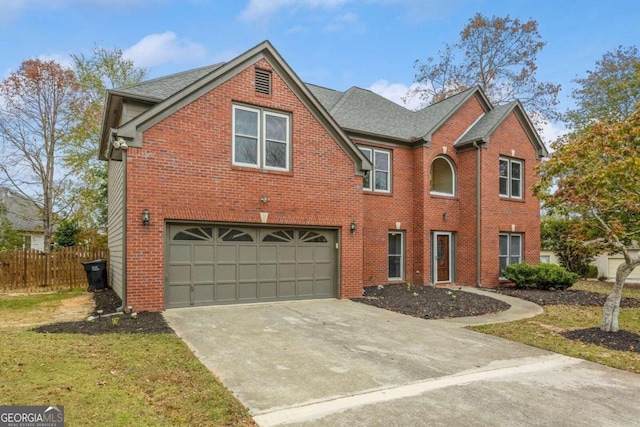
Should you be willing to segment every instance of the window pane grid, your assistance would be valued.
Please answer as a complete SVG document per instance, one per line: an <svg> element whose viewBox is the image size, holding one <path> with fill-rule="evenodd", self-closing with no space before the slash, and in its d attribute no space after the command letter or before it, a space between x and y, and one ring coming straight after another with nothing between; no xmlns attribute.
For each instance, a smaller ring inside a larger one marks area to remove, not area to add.
<svg viewBox="0 0 640 427"><path fill-rule="evenodd" d="M360 150L373 165L373 170L363 178L363 189L372 191L385 192L390 192L390 187L391 175L390 171L391 167L391 153L388 151L373 149L371 148L359 147Z"/></svg>
<svg viewBox="0 0 640 427"><path fill-rule="evenodd" d="M502 270L508 266L508 265L515 264L522 262L522 234L512 233L501 233L499 236L499 270L501 275Z"/></svg>
<svg viewBox="0 0 640 427"><path fill-rule="evenodd" d="M245 107L233 106L234 131L233 138L233 155L232 164L281 170L290 170L290 145L289 116Z"/></svg>
<svg viewBox="0 0 640 427"><path fill-rule="evenodd" d="M501 158L499 161L499 192L500 196L520 199L522 198L523 178L522 176L523 162L519 160Z"/></svg>

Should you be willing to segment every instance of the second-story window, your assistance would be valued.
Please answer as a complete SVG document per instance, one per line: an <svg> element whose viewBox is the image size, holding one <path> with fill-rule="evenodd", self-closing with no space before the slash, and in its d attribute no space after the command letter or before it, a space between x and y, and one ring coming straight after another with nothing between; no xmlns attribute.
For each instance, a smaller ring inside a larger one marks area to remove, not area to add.
<svg viewBox="0 0 640 427"><path fill-rule="evenodd" d="M267 169L289 171L290 167L290 116L286 114L255 108L240 106L233 106L233 164L236 165Z"/></svg>
<svg viewBox="0 0 640 427"><path fill-rule="evenodd" d="M368 175L364 177L363 188L370 191L389 193L391 186L391 152L387 150L365 147L358 147L361 151L373 165L373 168Z"/></svg>
<svg viewBox="0 0 640 427"><path fill-rule="evenodd" d="M523 161L505 157L501 157L499 161L499 196L518 199L522 199L523 195Z"/></svg>

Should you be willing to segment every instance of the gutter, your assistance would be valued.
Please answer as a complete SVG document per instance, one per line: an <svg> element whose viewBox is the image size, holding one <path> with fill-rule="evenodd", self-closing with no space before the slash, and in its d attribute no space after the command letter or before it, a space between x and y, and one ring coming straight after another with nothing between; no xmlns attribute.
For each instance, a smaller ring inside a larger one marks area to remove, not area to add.
<svg viewBox="0 0 640 427"><path fill-rule="evenodd" d="M123 220L122 237L123 241L122 246L122 305L116 309L119 312L123 312L127 306L127 232L127 178L127 150L122 150L123 174L123 187L122 191L123 195L122 208L122 222Z"/></svg>
<svg viewBox="0 0 640 427"><path fill-rule="evenodd" d="M476 162L476 287L482 287L481 278L481 255L482 245L481 240L482 236L481 221L481 192L482 184L481 178L482 174L481 159L481 148L477 141L473 141L473 147L477 149Z"/></svg>

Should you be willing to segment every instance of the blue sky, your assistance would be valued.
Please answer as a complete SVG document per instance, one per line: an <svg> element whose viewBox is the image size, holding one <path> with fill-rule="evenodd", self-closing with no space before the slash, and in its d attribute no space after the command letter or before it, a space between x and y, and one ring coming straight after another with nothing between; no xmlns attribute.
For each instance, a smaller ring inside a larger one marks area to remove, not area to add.
<svg viewBox="0 0 640 427"><path fill-rule="evenodd" d="M230 59L264 40L269 40L304 81L340 90L355 86L370 89L399 103L413 81L415 60L435 56L445 42L453 43L470 18L478 12L488 16L509 16L525 21L531 19L538 21L540 34L547 44L538 58L538 79L562 84L561 108L569 107L573 79L586 73L604 53L619 46L637 45L640 38L640 3L635 0L539 0L172 0L1 0L0 5L0 78L4 79L27 58L53 59L69 63L69 54L89 53L94 44L109 48L118 47L138 65L148 69L151 78ZM552 124L544 131L545 139L550 140L562 129L561 124Z"/></svg>

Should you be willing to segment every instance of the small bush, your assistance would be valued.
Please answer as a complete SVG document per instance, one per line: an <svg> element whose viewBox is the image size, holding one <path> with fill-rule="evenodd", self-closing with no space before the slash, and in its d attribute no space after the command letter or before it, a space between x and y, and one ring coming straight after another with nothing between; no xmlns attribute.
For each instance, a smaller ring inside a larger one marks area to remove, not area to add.
<svg viewBox="0 0 640 427"><path fill-rule="evenodd" d="M598 270L597 266L593 265L589 265L587 271L586 278L597 278L598 276Z"/></svg>
<svg viewBox="0 0 640 427"><path fill-rule="evenodd" d="M568 271L562 267L551 264L531 264L521 263L507 266L503 271L505 277L515 283L517 288L522 289L527 289L531 288L548 290L552 289L563 290L573 285L579 278L577 274Z"/></svg>

